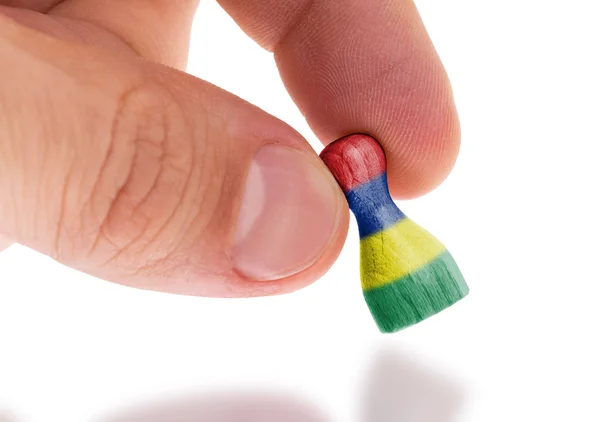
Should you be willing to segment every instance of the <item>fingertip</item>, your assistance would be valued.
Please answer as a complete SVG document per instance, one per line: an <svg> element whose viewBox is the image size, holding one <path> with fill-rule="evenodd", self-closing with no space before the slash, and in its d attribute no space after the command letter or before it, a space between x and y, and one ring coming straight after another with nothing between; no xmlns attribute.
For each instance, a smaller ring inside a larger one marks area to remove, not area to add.
<svg viewBox="0 0 600 422"><path fill-rule="evenodd" d="M352 105L338 105L338 111L330 122L324 122L320 114L306 118L318 137L327 144L353 133L366 133L378 140L385 150L390 192L395 199L412 199L423 195L435 189L447 178L455 164L460 149L461 139L460 123L450 83L440 62L435 70L428 72L427 78L406 97L400 91L404 88L388 81L382 81L380 89L372 89L370 99L356 99Z"/></svg>
<svg viewBox="0 0 600 422"><path fill-rule="evenodd" d="M384 132L380 141L386 150L388 165L390 192L395 199L411 199L419 197L432 191L443 183L453 169L459 153L461 141L460 123L453 101L447 101L427 107L420 123L412 126L412 130L402 134L403 128L398 128L394 131Z"/></svg>
<svg viewBox="0 0 600 422"><path fill-rule="evenodd" d="M384 147L388 160L391 192L395 198L411 198L428 192L440 184L448 175L456 159L460 141L460 130L451 87L447 74L413 2L409 0L392 0L373 5L353 0L343 6L329 2L317 2L279 43L274 51L283 81L313 130L325 144L353 133L367 133L376 138Z"/></svg>

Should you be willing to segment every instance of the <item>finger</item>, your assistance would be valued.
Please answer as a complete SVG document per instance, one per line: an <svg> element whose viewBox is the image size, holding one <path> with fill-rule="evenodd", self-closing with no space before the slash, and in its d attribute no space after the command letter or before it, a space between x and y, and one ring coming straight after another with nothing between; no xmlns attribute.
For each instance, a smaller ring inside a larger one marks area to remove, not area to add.
<svg viewBox="0 0 600 422"><path fill-rule="evenodd" d="M286 87L317 135L326 144L344 135L356 132L365 132L374 136L384 145L388 157L391 191L397 197L413 197L431 190L445 178L453 166L459 147L459 123L448 78L414 5L411 0L385 0L374 2L359 0L218 0L246 32L266 48L273 51Z"/></svg>
<svg viewBox="0 0 600 422"><path fill-rule="evenodd" d="M0 67L0 217L3 233L68 265L102 278L137 287L171 292L215 296L247 296L287 292L306 285L326 271L342 248L348 216L344 200L331 175L303 138L284 123L216 87L185 74L131 57L130 61L88 46L54 39L0 17L0 55L12 64Z"/></svg>
<svg viewBox="0 0 600 422"><path fill-rule="evenodd" d="M128 46L141 56L160 63L182 69L186 67L190 33L194 15L200 0L67 0L59 3L48 12L51 16L61 19L75 30L81 32L84 37L95 39L100 38L89 24L106 30L120 38ZM106 42L105 38L100 41Z"/></svg>

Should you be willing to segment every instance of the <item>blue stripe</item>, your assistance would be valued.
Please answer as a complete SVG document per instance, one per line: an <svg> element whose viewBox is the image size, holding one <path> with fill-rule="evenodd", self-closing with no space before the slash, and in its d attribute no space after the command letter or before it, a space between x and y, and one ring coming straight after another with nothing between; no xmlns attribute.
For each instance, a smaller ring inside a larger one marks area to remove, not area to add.
<svg viewBox="0 0 600 422"><path fill-rule="evenodd" d="M398 208L393 201L388 190L387 178L385 174L358 186L345 193L345 195L350 207L356 218L359 228L360 237L363 238L372 234L383 230L393 225L405 217L405 216Z"/></svg>

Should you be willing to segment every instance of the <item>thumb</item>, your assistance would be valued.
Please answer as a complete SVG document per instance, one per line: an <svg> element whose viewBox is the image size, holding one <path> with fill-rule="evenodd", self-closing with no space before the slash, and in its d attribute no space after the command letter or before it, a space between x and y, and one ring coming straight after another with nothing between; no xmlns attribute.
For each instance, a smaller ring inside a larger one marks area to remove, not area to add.
<svg viewBox="0 0 600 422"><path fill-rule="evenodd" d="M185 74L126 55L117 56L101 49L55 39L0 17L0 58L11 65L0 67L0 218L3 234L75 268L105 279L136 287L186 294L217 296L246 296L287 292L306 285L326 271L341 249L348 217L343 197L330 173L302 137L284 123L216 87Z"/></svg>

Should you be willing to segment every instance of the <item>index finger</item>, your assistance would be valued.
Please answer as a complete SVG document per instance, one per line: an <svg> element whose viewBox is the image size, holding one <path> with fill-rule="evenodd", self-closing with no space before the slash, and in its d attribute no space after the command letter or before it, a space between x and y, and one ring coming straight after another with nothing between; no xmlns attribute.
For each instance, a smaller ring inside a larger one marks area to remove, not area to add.
<svg viewBox="0 0 600 422"><path fill-rule="evenodd" d="M266 48L273 51L283 80L290 94L321 141L326 144L350 133L361 132L370 134L381 142L387 153L390 188L395 197L414 197L430 191L445 179L456 160L460 142L460 129L450 84L445 71L412 0L381 0L375 2L360 0L218 0L245 32Z"/></svg>

